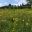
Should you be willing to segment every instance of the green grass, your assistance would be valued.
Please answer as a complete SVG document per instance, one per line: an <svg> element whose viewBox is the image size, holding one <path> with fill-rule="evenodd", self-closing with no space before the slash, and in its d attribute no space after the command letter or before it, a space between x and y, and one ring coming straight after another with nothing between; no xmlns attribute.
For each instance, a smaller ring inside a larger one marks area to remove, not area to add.
<svg viewBox="0 0 32 32"><path fill-rule="evenodd" d="M32 32L32 9L0 9L0 32Z"/></svg>

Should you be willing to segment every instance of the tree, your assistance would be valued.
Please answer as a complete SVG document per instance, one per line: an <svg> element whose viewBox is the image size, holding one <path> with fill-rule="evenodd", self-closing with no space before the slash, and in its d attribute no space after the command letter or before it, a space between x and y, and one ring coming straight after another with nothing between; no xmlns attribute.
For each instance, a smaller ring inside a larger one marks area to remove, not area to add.
<svg viewBox="0 0 32 32"><path fill-rule="evenodd" d="M8 7L11 8L11 4L9 4Z"/></svg>
<svg viewBox="0 0 32 32"><path fill-rule="evenodd" d="M32 5L32 0L27 0L28 3Z"/></svg>
<svg viewBox="0 0 32 32"><path fill-rule="evenodd" d="M29 8L31 8L32 2L32 0L27 0L27 4Z"/></svg>
<svg viewBox="0 0 32 32"><path fill-rule="evenodd" d="M8 5L11 6L11 4Z"/></svg>
<svg viewBox="0 0 32 32"><path fill-rule="evenodd" d="M22 5L20 3L20 7L22 10Z"/></svg>

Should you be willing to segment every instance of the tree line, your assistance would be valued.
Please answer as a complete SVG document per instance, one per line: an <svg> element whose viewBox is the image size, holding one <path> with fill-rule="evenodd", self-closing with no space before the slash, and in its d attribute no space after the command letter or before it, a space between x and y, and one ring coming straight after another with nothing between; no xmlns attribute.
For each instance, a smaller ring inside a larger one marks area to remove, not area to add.
<svg viewBox="0 0 32 32"><path fill-rule="evenodd" d="M31 8L31 5L30 4L22 5L24 4L21 5L20 3L20 6L12 5L10 4L7 6L0 7L2 9L6 8L9 9L7 8L16 9L20 9L27 8Z"/></svg>
<svg viewBox="0 0 32 32"><path fill-rule="evenodd" d="M27 0L27 4L24 5L22 2L22 6L20 3L20 6L12 5L10 4L7 6L0 7L2 9L8 8L15 9L19 9L30 8L32 7L32 0Z"/></svg>

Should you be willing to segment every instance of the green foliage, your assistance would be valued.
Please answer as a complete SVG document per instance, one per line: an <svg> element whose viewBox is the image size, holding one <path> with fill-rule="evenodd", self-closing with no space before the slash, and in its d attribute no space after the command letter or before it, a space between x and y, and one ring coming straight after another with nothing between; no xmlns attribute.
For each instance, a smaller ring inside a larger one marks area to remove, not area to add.
<svg viewBox="0 0 32 32"><path fill-rule="evenodd" d="M0 13L1 11L0 16L0 32L32 32L32 9L0 9L1 10ZM4 12L4 10L5 10L5 11Z"/></svg>
<svg viewBox="0 0 32 32"><path fill-rule="evenodd" d="M32 6L32 0L27 0L27 2L31 4ZM29 1L30 2L28 2L28 1Z"/></svg>
<svg viewBox="0 0 32 32"><path fill-rule="evenodd" d="M7 21L3 21L5 22L1 21L0 24L0 32L11 32L11 31L13 27L13 24L10 20L9 22L6 18Z"/></svg>

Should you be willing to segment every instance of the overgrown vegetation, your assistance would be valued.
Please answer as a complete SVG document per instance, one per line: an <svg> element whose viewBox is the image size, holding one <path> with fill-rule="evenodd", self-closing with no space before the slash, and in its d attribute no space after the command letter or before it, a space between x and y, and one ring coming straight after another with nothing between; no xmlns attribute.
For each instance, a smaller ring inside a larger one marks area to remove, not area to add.
<svg viewBox="0 0 32 32"><path fill-rule="evenodd" d="M25 8L27 9L0 9L0 32L32 32L32 9L31 9Z"/></svg>

